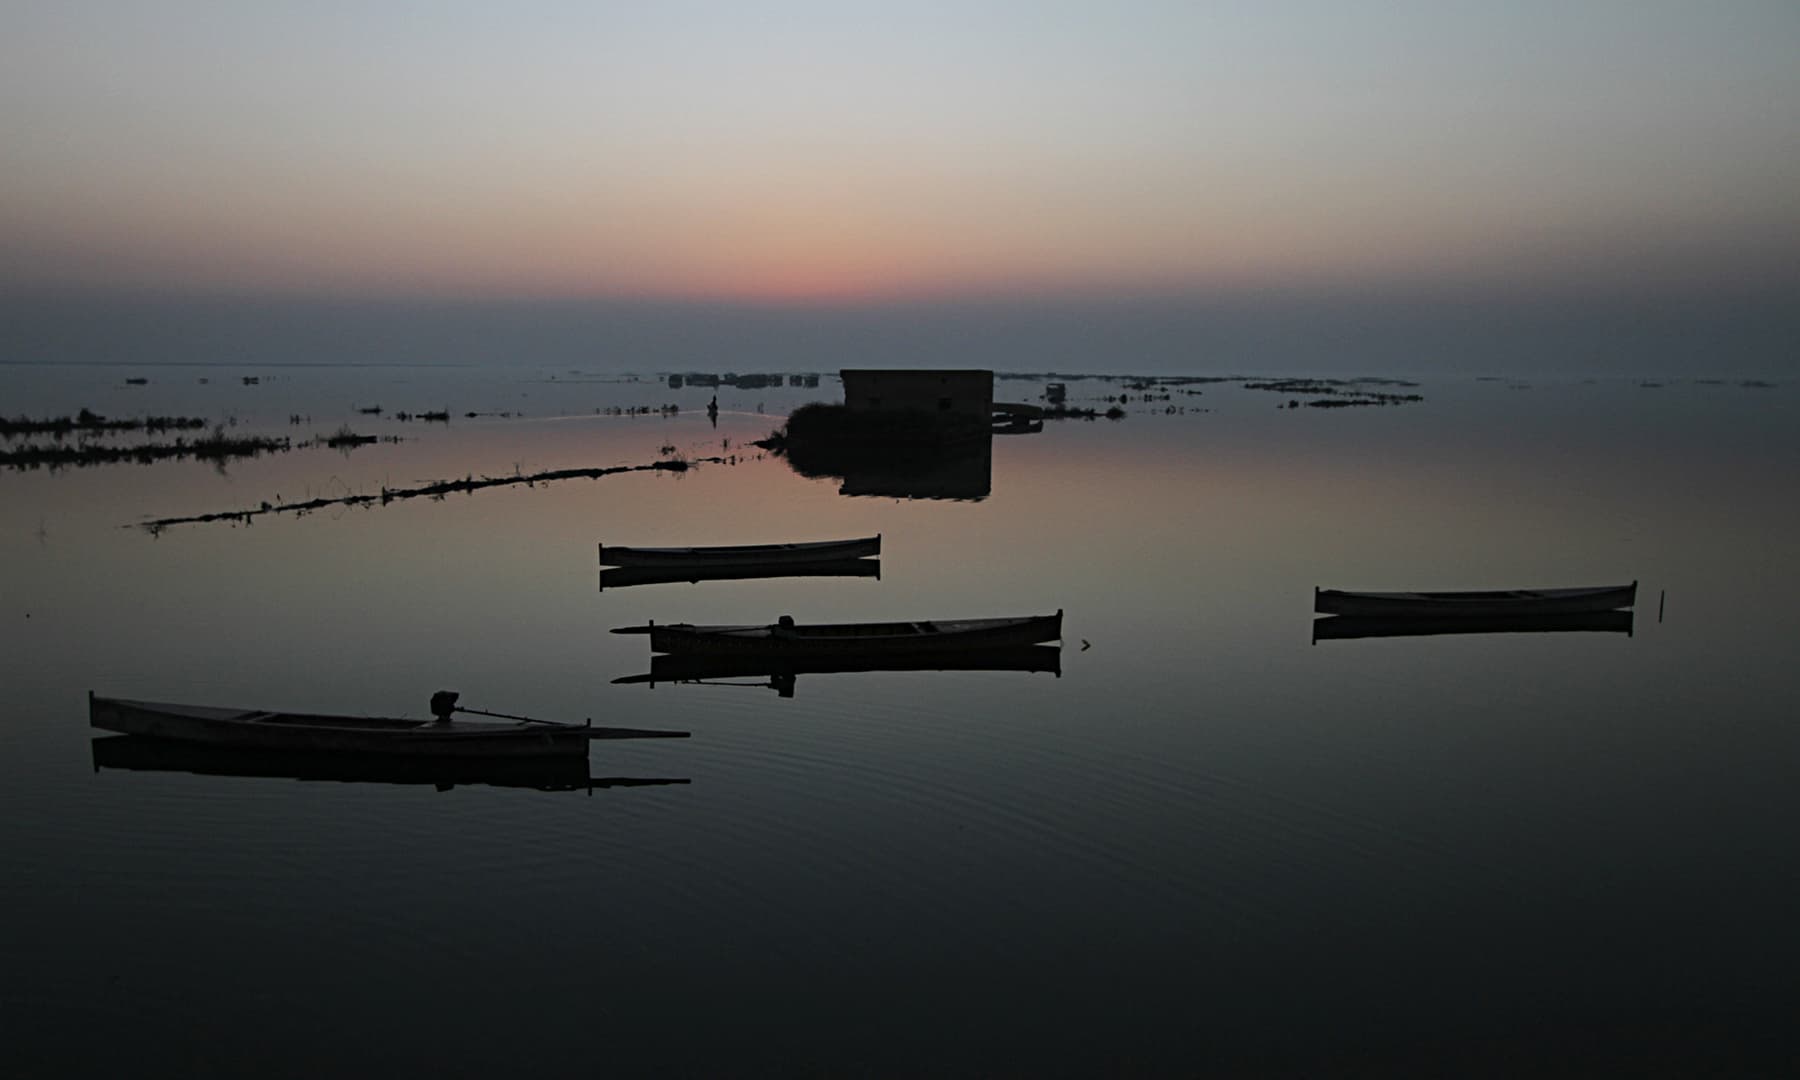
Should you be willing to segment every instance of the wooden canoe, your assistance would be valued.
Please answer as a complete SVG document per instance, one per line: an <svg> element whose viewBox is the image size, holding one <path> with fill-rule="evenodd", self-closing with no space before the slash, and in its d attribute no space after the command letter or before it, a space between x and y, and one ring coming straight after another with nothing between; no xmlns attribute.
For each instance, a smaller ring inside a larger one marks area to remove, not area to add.
<svg viewBox="0 0 1800 1080"><path fill-rule="evenodd" d="M649 634L652 653L728 653L774 655L906 654L953 649L984 649L1035 644L1061 638L1062 610L1052 615L905 622L804 625L786 621L764 626L703 626L675 624L617 628L612 632Z"/></svg>
<svg viewBox="0 0 1800 1080"><path fill-rule="evenodd" d="M599 561L601 566L638 567L750 566L795 563L812 563L828 560L861 558L880 555L880 538L880 534L870 537L841 540L795 543L675 548L654 548L599 545Z"/></svg>
<svg viewBox="0 0 1800 1080"><path fill-rule="evenodd" d="M124 700L96 696L89 691L90 725L102 730L221 746L296 752L412 755L423 757L480 757L585 755L591 738L680 737L686 733L606 728L543 721L387 718L307 714Z"/></svg>
<svg viewBox="0 0 1800 1080"><path fill-rule="evenodd" d="M1613 611L1634 605L1637 582L1628 585L1578 588L1445 592L1405 592L1383 593L1315 589L1315 613L1333 615L1468 617L1503 615L1541 615Z"/></svg>

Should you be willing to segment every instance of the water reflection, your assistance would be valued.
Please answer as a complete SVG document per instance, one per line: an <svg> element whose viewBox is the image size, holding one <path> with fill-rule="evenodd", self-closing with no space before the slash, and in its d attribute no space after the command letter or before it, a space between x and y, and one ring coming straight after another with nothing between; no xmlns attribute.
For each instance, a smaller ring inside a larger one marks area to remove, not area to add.
<svg viewBox="0 0 1800 1080"><path fill-rule="evenodd" d="M1061 678L1061 647L1056 645L1029 645L977 650L941 650L897 655L874 653L791 658L759 656L660 654L651 657L651 672L613 679L614 684L682 683L743 686L774 689L781 698L792 698L798 675L882 671L993 671L1048 672ZM765 679L761 682L721 684L718 679Z"/></svg>
<svg viewBox="0 0 1800 1080"><path fill-rule="evenodd" d="M880 577L880 561L876 559L840 559L797 564L754 566L744 565L713 567L614 567L603 569L600 574L600 589L629 587L642 585L727 580L742 580L787 577Z"/></svg>
<svg viewBox="0 0 1800 1080"><path fill-rule="evenodd" d="M185 773L200 775L429 786L445 792L460 784L553 791L591 791L596 788L689 784L689 778L590 777L586 756L494 758L418 758L389 755L300 753L246 749L183 742L138 735L96 737L90 743L94 768Z"/></svg>
<svg viewBox="0 0 1800 1080"><path fill-rule="evenodd" d="M954 439L932 442L902 443L870 443L794 442L786 448L786 461L796 473L809 478L838 478L840 495L915 499L984 500L991 492L993 430L983 428Z"/></svg>
<svg viewBox="0 0 1800 1080"><path fill-rule="evenodd" d="M1504 616L1368 616L1348 615L1319 618L1312 622L1312 642L1363 638L1465 634L1593 632L1633 634L1633 614L1630 610L1597 612Z"/></svg>

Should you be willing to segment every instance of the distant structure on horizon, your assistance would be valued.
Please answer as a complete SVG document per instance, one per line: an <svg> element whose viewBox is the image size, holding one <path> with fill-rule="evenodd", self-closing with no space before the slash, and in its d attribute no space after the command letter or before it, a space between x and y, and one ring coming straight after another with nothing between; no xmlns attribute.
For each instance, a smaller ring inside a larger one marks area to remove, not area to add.
<svg viewBox="0 0 1800 1080"><path fill-rule="evenodd" d="M919 411L968 416L986 423L993 412L993 371L979 369L842 369L840 373L843 382L846 408L852 412Z"/></svg>

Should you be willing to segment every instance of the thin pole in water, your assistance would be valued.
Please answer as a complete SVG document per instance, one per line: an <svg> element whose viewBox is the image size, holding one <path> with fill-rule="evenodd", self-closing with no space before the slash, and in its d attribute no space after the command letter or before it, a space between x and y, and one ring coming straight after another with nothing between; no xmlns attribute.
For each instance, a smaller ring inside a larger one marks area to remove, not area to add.
<svg viewBox="0 0 1800 1080"><path fill-rule="evenodd" d="M1660 625L1663 621L1664 609L1666 602L1666 588L1659 593L1659 601L1658 622Z"/></svg>
<svg viewBox="0 0 1800 1080"><path fill-rule="evenodd" d="M539 720L533 718L478 709L456 706L454 712L465 713L519 721L525 723L536 723L554 725L558 722Z"/></svg>

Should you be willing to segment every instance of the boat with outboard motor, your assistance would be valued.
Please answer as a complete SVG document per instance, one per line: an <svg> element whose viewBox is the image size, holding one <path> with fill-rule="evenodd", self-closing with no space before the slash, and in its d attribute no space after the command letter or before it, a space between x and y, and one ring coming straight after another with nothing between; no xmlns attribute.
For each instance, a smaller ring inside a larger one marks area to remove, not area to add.
<svg viewBox="0 0 1800 1080"><path fill-rule="evenodd" d="M432 719L328 715L140 701L97 696L89 691L90 726L103 730L213 745L288 751L483 757L585 755L591 739L687 737L687 732L594 726L539 720L458 707L456 692L438 691L431 699ZM481 716L480 720L461 719L457 713Z"/></svg>

